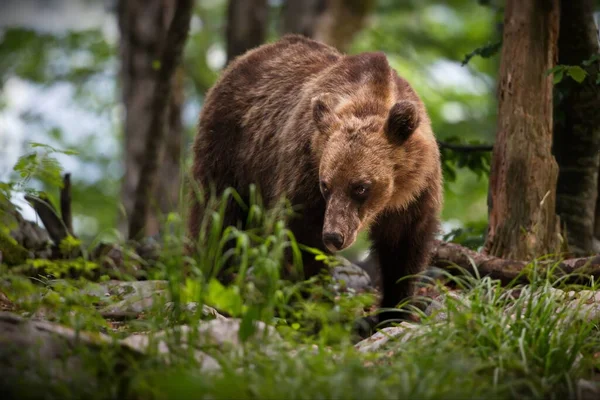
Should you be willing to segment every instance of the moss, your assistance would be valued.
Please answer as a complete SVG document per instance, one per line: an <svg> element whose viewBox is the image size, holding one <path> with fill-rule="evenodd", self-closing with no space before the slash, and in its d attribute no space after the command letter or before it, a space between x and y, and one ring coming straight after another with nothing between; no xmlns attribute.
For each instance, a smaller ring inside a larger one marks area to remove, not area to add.
<svg viewBox="0 0 600 400"><path fill-rule="evenodd" d="M76 276L91 277L98 268L98 264L84 259L80 257L80 258L69 260L55 260L37 259L27 260L29 266L38 271L52 276L56 278Z"/></svg>
<svg viewBox="0 0 600 400"><path fill-rule="evenodd" d="M29 252L24 248L13 238L5 231L0 229L0 250L2 257L1 256L2 263L9 265L16 265L23 264L29 256Z"/></svg>

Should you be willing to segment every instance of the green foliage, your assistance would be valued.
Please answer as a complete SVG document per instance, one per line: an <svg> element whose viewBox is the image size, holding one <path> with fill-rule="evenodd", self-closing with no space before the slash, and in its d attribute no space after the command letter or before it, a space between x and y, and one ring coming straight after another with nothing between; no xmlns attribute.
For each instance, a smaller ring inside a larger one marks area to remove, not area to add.
<svg viewBox="0 0 600 400"><path fill-rule="evenodd" d="M20 157L13 169L20 176L19 186L23 186L29 183L31 180L36 178L49 185L62 188L62 178L61 174L62 170L60 165L55 158L50 156L55 153L61 153L67 155L74 155L78 153L73 150L59 150L45 144L30 142L30 148L42 150L40 151L34 151Z"/></svg>
<svg viewBox="0 0 600 400"><path fill-rule="evenodd" d="M480 221L476 222L472 222L466 223L464 227L453 229L444 235L443 236L443 240L460 244L470 249L478 251L485 243L485 236L487 229L487 223Z"/></svg>
<svg viewBox="0 0 600 400"><path fill-rule="evenodd" d="M91 277L92 272L98 268L97 264L81 257L74 259L58 260L36 259L27 260L27 266L39 271L44 275L50 276L54 278L59 278L68 277L74 274L81 276Z"/></svg>
<svg viewBox="0 0 600 400"><path fill-rule="evenodd" d="M558 65L547 71L547 75L553 74L553 80L554 84L561 82L565 74L570 77L577 83L582 83L588 74L581 66Z"/></svg>
<svg viewBox="0 0 600 400"><path fill-rule="evenodd" d="M61 150L45 144L30 142L30 147L35 150L20 157L14 166L12 176L8 182L0 182L0 202L8 202L14 193L23 193L31 195L40 195L40 191L31 187L33 181L51 186L57 188L62 188L63 184L61 173L62 169L59 163L53 155L58 154L72 155L77 154L74 150ZM0 218L6 211L0 208Z"/></svg>
<svg viewBox="0 0 600 400"><path fill-rule="evenodd" d="M466 168L473 172L479 178L489 175L491 164L491 151L469 151L463 152L450 149L442 148L441 151L443 173L445 182L455 182L457 177L457 173L459 169ZM472 146L483 145L483 143L476 141L462 142L457 138L449 138L444 142L454 144L458 144L466 146Z"/></svg>
<svg viewBox="0 0 600 400"><path fill-rule="evenodd" d="M8 27L0 35L0 86L4 86L7 82L21 80L38 89L66 87L73 90L72 107L86 112L89 117L100 117L107 121L113 119L118 105L116 88L118 68L116 68L117 46L106 37L101 29L92 29L79 31L66 29L60 33L52 33L17 27ZM119 135L118 129L109 132L99 129L90 136L85 131L69 136L55 121L61 119L34 109L20 111L19 116L28 133L24 140L29 140L34 133L41 132L47 136L46 142L57 148L73 147L75 142L79 151L78 166L102 170L104 174L98 179L91 179L72 171L73 213L75 222L82 222L82 239L90 242L99 232L106 238L108 229L115 226L120 172L115 175L116 159L120 156L119 152L106 153L98 151L100 142L106 143L107 139ZM58 186L56 170L57 165L51 162L39 167L51 167L46 174L42 168L41 172L47 180L38 180L37 189L46 191L52 198L52 193ZM0 182L0 197L5 195L13 189L11 182ZM3 91L0 97L0 104L8 103ZM5 166L0 163L0 170Z"/></svg>
<svg viewBox="0 0 600 400"><path fill-rule="evenodd" d="M45 84L58 81L82 82L106 70L107 64L114 54L115 49L110 46L103 38L101 31L97 30L75 31L68 31L61 35L39 32L25 28L12 27L4 30L0 40L0 77L3 83L8 76L16 76L36 83ZM78 58L72 56L77 53Z"/></svg>
<svg viewBox="0 0 600 400"><path fill-rule="evenodd" d="M59 245L59 249L62 255L68 257L73 254L80 250L82 244L80 240L68 234L61 242Z"/></svg>
<svg viewBox="0 0 600 400"><path fill-rule="evenodd" d="M600 62L600 54L593 54L589 59L582 61L581 65L557 65L546 72L547 75L553 74L553 81L555 85L561 82L564 76L566 75L573 79L578 84L582 83L589 75L585 68L590 66L596 63ZM595 82L596 84L600 84L600 75L597 74Z"/></svg>
<svg viewBox="0 0 600 400"><path fill-rule="evenodd" d="M15 239L9 235L9 232L7 232L3 229L1 229L5 227L0 227L0 239L1 263L5 263L11 265L21 264L26 260L29 255L29 253L26 249L19 245Z"/></svg>
<svg viewBox="0 0 600 400"><path fill-rule="evenodd" d="M496 42L487 44L481 47L479 47L474 50L466 55L462 62L463 66L469 63L469 62L473 57L478 56L485 58L489 58L497 54L500 50L502 45L502 40Z"/></svg>

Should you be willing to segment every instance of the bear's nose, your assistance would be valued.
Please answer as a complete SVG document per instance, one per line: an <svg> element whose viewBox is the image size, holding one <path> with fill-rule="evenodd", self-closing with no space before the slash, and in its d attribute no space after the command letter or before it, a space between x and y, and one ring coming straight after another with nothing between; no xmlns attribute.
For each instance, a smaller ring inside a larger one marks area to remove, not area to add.
<svg viewBox="0 0 600 400"><path fill-rule="evenodd" d="M330 248L332 247L338 250L342 248L344 241L342 234L335 232L328 232L323 234L323 241L326 246Z"/></svg>

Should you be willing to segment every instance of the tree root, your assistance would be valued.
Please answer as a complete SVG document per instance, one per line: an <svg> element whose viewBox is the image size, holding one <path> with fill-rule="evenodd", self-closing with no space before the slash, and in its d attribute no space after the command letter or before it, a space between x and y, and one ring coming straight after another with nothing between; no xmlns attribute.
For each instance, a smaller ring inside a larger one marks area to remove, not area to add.
<svg viewBox="0 0 600 400"><path fill-rule="evenodd" d="M535 276L547 275L557 278L563 278L569 283L589 283L592 279L597 280L600 276L600 255L588 257L561 260L553 259L541 259L531 262L504 259L477 252L454 243L438 241L433 251L431 265L435 267L449 271L455 274L461 274L465 269L468 273L482 277L486 276L500 280L503 285L511 283L530 283Z"/></svg>

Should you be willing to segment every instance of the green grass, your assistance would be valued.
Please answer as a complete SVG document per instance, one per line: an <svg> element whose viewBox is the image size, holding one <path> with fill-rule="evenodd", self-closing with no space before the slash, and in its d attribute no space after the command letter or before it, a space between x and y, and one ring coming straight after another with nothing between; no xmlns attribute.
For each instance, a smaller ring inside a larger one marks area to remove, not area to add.
<svg viewBox="0 0 600 400"><path fill-rule="evenodd" d="M598 364L593 355L600 350L600 334L596 323L582 318L571 308L566 308L553 287L561 284L543 276L538 276L530 286L520 288L520 296L514 298L515 288L504 288L490 278L450 277L464 294L464 303L449 299L442 310L449 317L442 321L421 315L421 328L408 340L394 339L374 354L361 353L354 349L351 337L351 323L375 301L370 294L335 293L326 277L319 277L307 282L287 282L281 273L284 250L290 248L296 255L300 247L284 224L285 207L264 211L255 197L249 207L253 210L250 228L243 230L221 226L223 198L211 198L206 207L215 211L208 214L198 244L198 254L188 258L183 251L183 221L175 214L167 218L171 235L163 239L163 251L151 275L168 281L168 290L174 306L167 310L160 301L142 320L114 329L101 318L93 304L103 300L81 292L86 281L46 279L39 282L6 273L2 288L18 305L20 314L30 315L42 307L52 310L47 318L78 329L105 332L119 339L134 331L154 332L184 323L195 326L205 317L184 308L189 301L213 306L243 321L240 335L242 353L193 343L184 349L174 336L167 338L173 355L168 364L152 359L136 362L128 360L125 368L115 371L110 350L88 360L98 370L102 385L87 398L194 399L562 399L575 398L578 379L592 377ZM215 278L226 257L235 257L241 269L230 286L221 285ZM192 356L193 348L199 348L217 359L223 368L217 372L201 371ZM280 343L251 338L258 320L275 327L282 338ZM70 387L66 392L57 392L57 398L78 398L77 388ZM231 238L237 244L229 254L222 254L223 244ZM184 264L191 273L184 277ZM232 191L224 196L236 196Z"/></svg>

